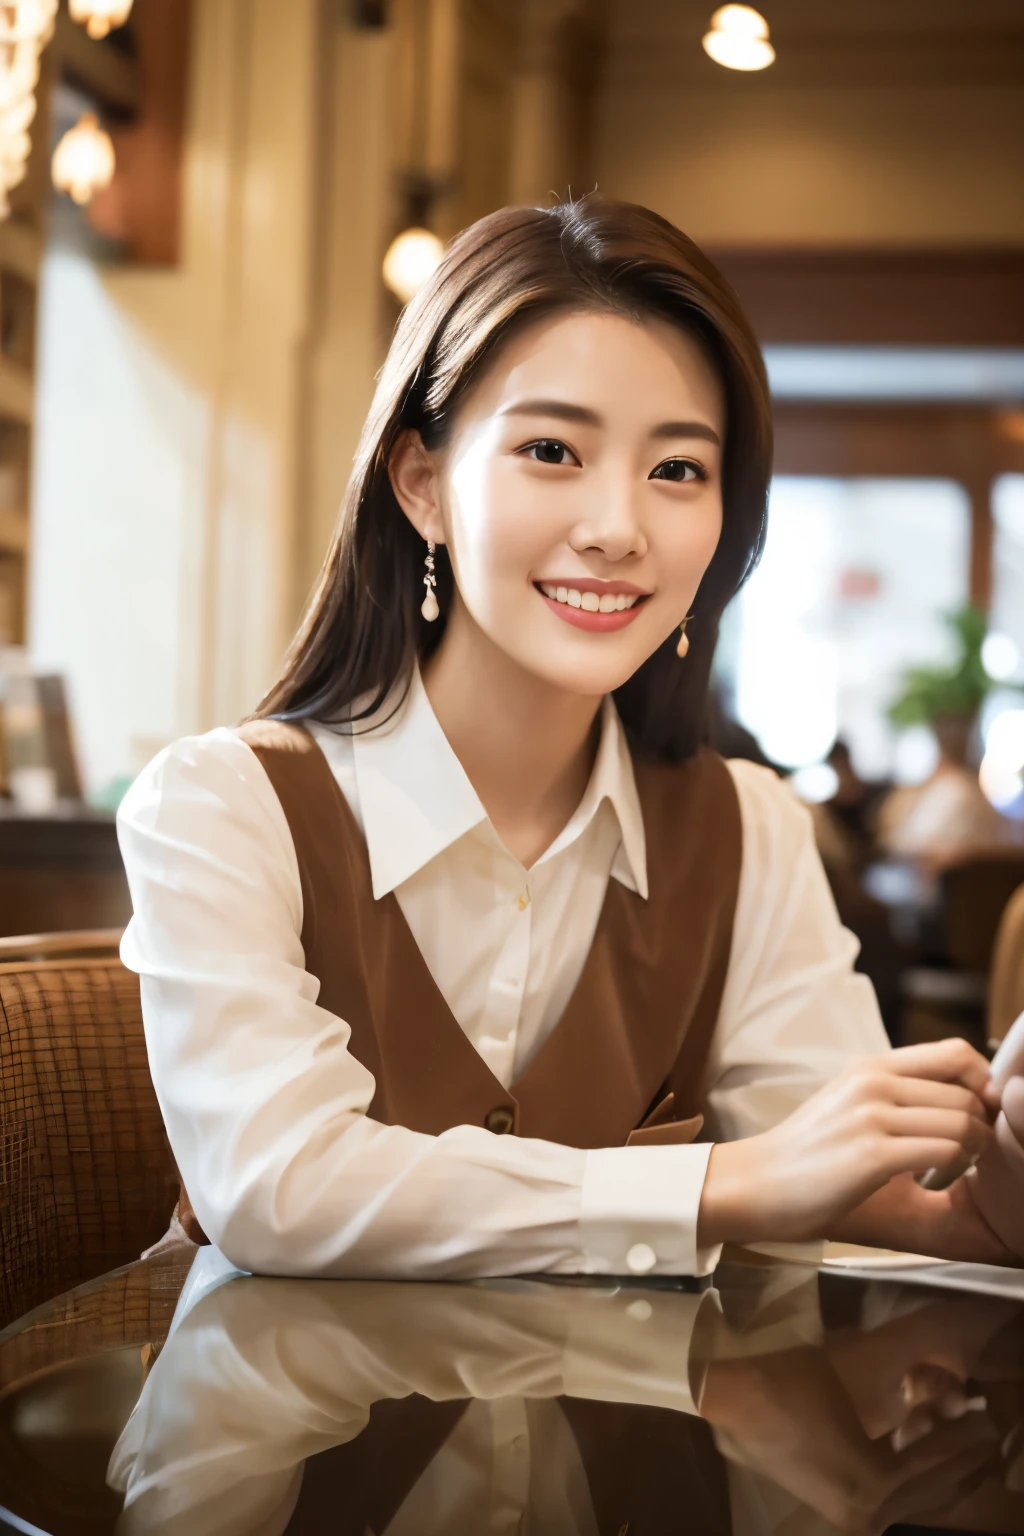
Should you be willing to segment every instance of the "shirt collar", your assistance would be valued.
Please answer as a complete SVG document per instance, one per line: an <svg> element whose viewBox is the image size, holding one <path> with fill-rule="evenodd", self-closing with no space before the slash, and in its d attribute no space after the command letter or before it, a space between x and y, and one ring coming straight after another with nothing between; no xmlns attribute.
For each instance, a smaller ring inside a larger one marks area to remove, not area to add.
<svg viewBox="0 0 1024 1536"><path fill-rule="evenodd" d="M379 899L411 877L468 832L488 822L485 809L435 716L417 667L413 674L406 698L388 720L389 704L380 712L386 723L371 729L358 725L352 739L354 768L370 864L374 899ZM610 875L647 899L646 852L643 822L628 743L612 699L606 696L602 706L600 739L594 767L582 800L567 825L542 858L547 860L580 836L607 800L617 819L621 836Z"/></svg>

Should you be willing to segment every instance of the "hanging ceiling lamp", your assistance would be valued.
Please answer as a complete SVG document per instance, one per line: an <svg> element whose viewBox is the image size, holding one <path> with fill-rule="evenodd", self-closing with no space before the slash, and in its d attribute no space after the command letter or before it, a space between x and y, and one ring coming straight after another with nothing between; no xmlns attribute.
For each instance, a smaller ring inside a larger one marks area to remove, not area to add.
<svg viewBox="0 0 1024 1536"><path fill-rule="evenodd" d="M769 29L765 18L749 5L729 4L722 7L712 15L708 31L702 39L705 51L715 62L727 68L745 71L757 71L767 67L776 59L775 51L769 39Z"/></svg>
<svg viewBox="0 0 1024 1536"><path fill-rule="evenodd" d="M438 236L425 228L411 227L401 232L391 243L384 257L382 272L387 287L403 305L409 302L424 284L442 259L444 247Z"/></svg>
<svg viewBox="0 0 1024 1536"><path fill-rule="evenodd" d="M31 144L27 130L36 112L35 90L39 72L39 54L52 35L58 0L17 0L0 6L0 219L10 212L7 193L24 179Z"/></svg>
<svg viewBox="0 0 1024 1536"><path fill-rule="evenodd" d="M110 31L123 25L127 20L132 8L133 0L69 0L69 13L72 20L84 26L90 38L100 40L106 37Z"/></svg>
<svg viewBox="0 0 1024 1536"><path fill-rule="evenodd" d="M110 185L115 169L115 155L110 137L100 126L95 112L84 113L78 123L63 135L54 153L52 163L52 177L56 189L69 193L75 202L81 205L87 204L95 194Z"/></svg>

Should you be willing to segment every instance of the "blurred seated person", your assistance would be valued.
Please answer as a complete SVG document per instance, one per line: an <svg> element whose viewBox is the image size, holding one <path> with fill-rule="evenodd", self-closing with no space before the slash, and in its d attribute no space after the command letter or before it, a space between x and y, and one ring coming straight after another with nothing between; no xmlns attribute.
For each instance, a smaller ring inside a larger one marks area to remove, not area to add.
<svg viewBox="0 0 1024 1536"><path fill-rule="evenodd" d="M938 870L970 853L1020 843L1015 825L999 814L982 793L976 770L969 766L969 743L973 722L969 716L947 715L938 717L932 722L939 748L939 759L931 776L920 786L902 786L892 789L879 808L876 827L877 843L891 857L912 860L928 868Z"/></svg>
<svg viewBox="0 0 1024 1536"><path fill-rule="evenodd" d="M830 816L844 834L849 856L861 868L875 857L875 825L879 806L891 788L888 783L867 781L860 777L853 763L850 747L843 737L838 737L826 760L838 778L835 792L826 804Z"/></svg>
<svg viewBox="0 0 1024 1536"><path fill-rule="evenodd" d="M830 800L808 805L816 843L842 924L855 934L861 945L855 969L871 979L889 1038L896 1042L901 1007L900 980L903 970L919 961L917 951L893 935L888 909L864 888L861 875L876 853L870 828L883 788L863 781L855 771L847 742L838 738L827 760L838 778L835 790Z"/></svg>
<svg viewBox="0 0 1024 1536"><path fill-rule="evenodd" d="M828 870L861 871L873 857L872 813L879 797L879 787L867 783L859 777L853 765L849 745L839 737L825 760L836 776L836 788L828 799L810 806L818 850Z"/></svg>

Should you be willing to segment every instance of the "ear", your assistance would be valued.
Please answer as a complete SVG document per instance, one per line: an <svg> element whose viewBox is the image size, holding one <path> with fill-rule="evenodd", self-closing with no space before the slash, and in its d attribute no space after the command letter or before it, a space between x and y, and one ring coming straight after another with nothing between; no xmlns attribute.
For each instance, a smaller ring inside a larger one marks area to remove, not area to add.
<svg viewBox="0 0 1024 1536"><path fill-rule="evenodd" d="M439 544L446 542L440 507L437 467L434 457L425 447L419 432L413 429L405 429L397 439L388 462L388 475L396 498L407 518L423 539Z"/></svg>

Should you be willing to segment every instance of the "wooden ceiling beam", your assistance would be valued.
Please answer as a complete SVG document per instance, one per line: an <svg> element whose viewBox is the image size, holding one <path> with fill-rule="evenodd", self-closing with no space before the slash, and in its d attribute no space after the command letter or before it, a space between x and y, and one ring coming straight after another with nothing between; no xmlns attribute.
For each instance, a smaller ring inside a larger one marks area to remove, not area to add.
<svg viewBox="0 0 1024 1536"><path fill-rule="evenodd" d="M763 343L994 347L1024 347L1024 251L1018 250L739 250L709 252L736 290Z"/></svg>

